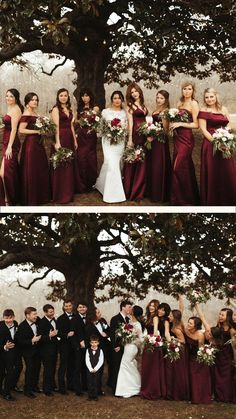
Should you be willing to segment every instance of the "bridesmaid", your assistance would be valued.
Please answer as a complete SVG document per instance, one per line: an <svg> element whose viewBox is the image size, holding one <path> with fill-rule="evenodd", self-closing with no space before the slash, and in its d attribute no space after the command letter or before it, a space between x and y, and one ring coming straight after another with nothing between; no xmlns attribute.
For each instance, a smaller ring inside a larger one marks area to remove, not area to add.
<svg viewBox="0 0 236 419"><path fill-rule="evenodd" d="M79 127L78 130L77 140L78 142L77 159L80 176L83 184L83 192L87 192L91 191L96 181L97 175L97 135L95 131L89 131L89 129L85 127ZM99 112L99 107L95 105L94 95L90 89L84 87L80 93L78 107L78 119L84 116L86 111L92 111L98 114Z"/></svg>
<svg viewBox="0 0 236 419"><path fill-rule="evenodd" d="M177 108L187 111L189 118L189 122L175 122L170 124L170 129L175 129L174 143L173 162L172 184L171 189L171 205L199 205L199 195L198 188L193 161L192 160L192 153L194 145L194 139L192 129L198 128L198 120L197 118L199 110L198 103L194 98L195 92L195 87L193 83L189 81L187 81L182 84L182 95L178 103Z"/></svg>
<svg viewBox="0 0 236 419"><path fill-rule="evenodd" d="M188 321L187 327L185 329L185 336L189 359L189 370L190 390L190 394L191 402L197 404L207 404L211 403L211 382L210 369L208 366L198 362L196 358L199 347L204 344L204 335L201 329L202 327L202 321L197 317L190 317Z"/></svg>
<svg viewBox="0 0 236 419"><path fill-rule="evenodd" d="M61 147L69 149L74 152L77 148L77 143L73 123L73 117L68 89L62 88L58 90L56 98L56 103L52 110L51 115L52 119L56 125L56 141L52 153L60 149ZM75 190L75 165L74 160L70 164L60 167L54 170L51 166L51 174L52 194L53 202L61 204L65 204L73 201L73 198Z"/></svg>
<svg viewBox="0 0 236 419"><path fill-rule="evenodd" d="M147 151L147 179L146 196L153 201L165 202L169 201L170 196L171 174L171 161L167 134L169 127L168 121L162 118L160 114L166 110L170 107L169 102L169 93L165 90L160 90L156 96L156 108L152 115L154 121L162 124L163 128L166 133L165 138L165 143L160 142L155 139L152 143L152 147L150 151Z"/></svg>
<svg viewBox="0 0 236 419"><path fill-rule="evenodd" d="M236 205L236 171L233 158L228 159L222 157L222 153L218 151L213 155L212 134L219 128L227 126L229 122L229 117L227 109L220 103L217 93L213 88L207 88L204 92L204 105L201 109L198 116L200 128L204 136L201 153L200 189L201 203L203 205Z"/></svg>
<svg viewBox="0 0 236 419"><path fill-rule="evenodd" d="M17 89L12 88L6 92L7 114L3 118L4 125L3 140L3 156L0 169L1 185L1 205L15 205L18 203L20 190L19 183L19 174L18 155L20 148L20 141L17 134L18 125L24 108L20 101L20 95Z"/></svg>
<svg viewBox="0 0 236 419"><path fill-rule="evenodd" d="M26 95L24 100L25 104L25 110L20 121L19 132L26 135L22 148L20 163L21 181L22 203L24 205L28 205L32 206L49 203L50 199L49 168L46 153L40 137L39 131L34 128L34 125L38 116L37 110L39 99L36 93L31 92Z"/></svg>
<svg viewBox="0 0 236 419"><path fill-rule="evenodd" d="M144 103L144 98L143 93L140 87L136 83L132 83L127 87L126 97L128 114L129 134L128 143L128 147L132 147L138 145L143 146L146 140L144 136L139 135L137 131L140 125L145 122L145 118L148 113L148 111ZM123 172L124 176L124 188L127 199L132 201L135 200L139 200L143 199L145 191L146 185L146 161L129 164L131 163L125 163Z"/></svg>
<svg viewBox="0 0 236 419"><path fill-rule="evenodd" d="M142 357L141 384L141 388L140 395L144 398L151 400L155 400L161 398L163 394L163 370L160 371L160 362L159 362L161 349L156 349L158 350L152 352L148 351L144 351ZM156 336L158 335L158 313L159 301L154 299L150 301L146 309L146 324L145 324L148 334Z"/></svg>

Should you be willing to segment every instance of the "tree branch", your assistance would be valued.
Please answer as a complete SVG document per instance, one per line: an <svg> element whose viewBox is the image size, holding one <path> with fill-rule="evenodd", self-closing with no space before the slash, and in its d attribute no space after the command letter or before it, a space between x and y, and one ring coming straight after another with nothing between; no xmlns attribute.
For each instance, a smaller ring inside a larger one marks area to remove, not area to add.
<svg viewBox="0 0 236 419"><path fill-rule="evenodd" d="M37 277L32 280L28 285L29 286L25 286L19 283L21 282L18 280L17 279L17 283L19 287L24 289L29 290L34 283L43 279L54 269L50 268L40 277Z"/></svg>
<svg viewBox="0 0 236 419"><path fill-rule="evenodd" d="M68 59L66 56L63 61L60 63L56 64L50 72L45 71L43 68L43 66L40 66L41 68L42 73L48 75L48 76L52 76L52 75L57 68L64 65Z"/></svg>

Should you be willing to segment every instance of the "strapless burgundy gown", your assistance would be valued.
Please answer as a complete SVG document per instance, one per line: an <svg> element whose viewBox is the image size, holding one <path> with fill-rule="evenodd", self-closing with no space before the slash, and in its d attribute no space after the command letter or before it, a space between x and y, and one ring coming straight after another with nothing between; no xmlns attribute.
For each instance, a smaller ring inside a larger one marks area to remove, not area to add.
<svg viewBox="0 0 236 419"><path fill-rule="evenodd" d="M52 198L55 203L64 204L72 202L75 190L75 164L74 159L71 163L65 166L62 166L54 170L52 166L50 170L51 174ZM59 110L59 130L60 142L61 146L69 149L75 151L74 145L74 141L72 132L71 127L71 123L73 116L71 111L68 118L64 111ZM55 153L54 147L52 147L52 154Z"/></svg>
<svg viewBox="0 0 236 419"><path fill-rule="evenodd" d="M167 399L172 400L180 401L181 400L189 400L189 386L188 363L188 354L187 349L184 343L180 359L171 363L170 360L166 359L166 381L167 395ZM177 337L172 333L170 334L175 337Z"/></svg>
<svg viewBox="0 0 236 419"><path fill-rule="evenodd" d="M213 146L211 142L204 137L201 152L200 188L201 205L236 205L236 170L233 158L227 159L222 157L222 153L218 150L213 156ZM225 115L221 114L200 111L198 117L199 119L206 119L207 129L211 135L219 128L224 127L229 123L228 119Z"/></svg>
<svg viewBox="0 0 236 419"><path fill-rule="evenodd" d="M48 203L50 198L49 166L45 149L41 141L40 135L36 134L30 134L25 136L25 139L22 148L20 163L21 181L21 200L23 205L35 206ZM27 128L32 130L37 118L37 116L23 115L21 118L20 122L27 122Z"/></svg>
<svg viewBox="0 0 236 419"><path fill-rule="evenodd" d="M233 384L233 369L232 365L233 357L233 352L232 348L230 344L225 344L230 338L230 331L223 331L223 342L224 344L220 350L216 354L216 360L215 364L212 369L213 369L213 384L215 399L221 402L236 402L234 398L233 392L233 388L235 385L235 381Z"/></svg>
<svg viewBox="0 0 236 419"><path fill-rule="evenodd" d="M152 143L152 147L150 151L147 151L147 179L146 190L145 195L153 201L160 202L168 202L170 198L171 174L171 161L168 141L168 137L166 134L166 142L164 143L154 140ZM162 120L159 114L153 114L153 121L157 122L161 122Z"/></svg>
<svg viewBox="0 0 236 419"><path fill-rule="evenodd" d="M95 131L88 132L88 128L84 127L79 127L78 129L77 142L78 140L77 159L78 167L83 188L83 192L87 192L91 191L96 182L97 176L97 135ZM83 116L84 112L80 112L78 115L78 119Z"/></svg>
<svg viewBox="0 0 236 419"><path fill-rule="evenodd" d="M124 184L124 189L127 200L133 201L143 199L145 193L146 185L146 157L144 162L130 163L125 163L123 168ZM133 113L133 125L132 140L134 145L144 145L146 138L140 135L137 131L140 125L145 122L146 112L139 108L136 108Z"/></svg>
<svg viewBox="0 0 236 419"><path fill-rule="evenodd" d="M20 190L20 179L18 159L18 155L20 148L20 141L18 135L16 134L12 147L12 158L9 159L5 158L5 153L9 142L11 131L11 115L6 115L2 118L5 125L3 135L3 149L2 149L4 169L4 177L3 182L1 178L1 205L5 205L5 199L8 203L8 205L15 205L19 202Z"/></svg>
<svg viewBox="0 0 236 419"><path fill-rule="evenodd" d="M189 371L190 393L190 398L192 403L199 404L207 404L211 403L211 395L212 391L211 380L210 367L202 363L199 363L196 359L198 348L198 341L195 340L186 335L185 334L186 343L188 351L189 361Z"/></svg>
<svg viewBox="0 0 236 419"><path fill-rule="evenodd" d="M155 400L166 397L166 386L165 369L165 365L162 348L160 348L153 352L148 351L144 351L142 357L141 380L141 389L140 393L141 397L151 400ZM153 326L151 323L147 328L149 334L153 334Z"/></svg>
<svg viewBox="0 0 236 419"><path fill-rule="evenodd" d="M192 131L192 129L188 128L181 127L176 129L175 128L174 138L173 167L172 177L171 196L171 205L198 205L200 200L194 165L192 158L192 153L194 145L194 137ZM192 116L190 112L186 110L189 114L189 122L192 122Z"/></svg>

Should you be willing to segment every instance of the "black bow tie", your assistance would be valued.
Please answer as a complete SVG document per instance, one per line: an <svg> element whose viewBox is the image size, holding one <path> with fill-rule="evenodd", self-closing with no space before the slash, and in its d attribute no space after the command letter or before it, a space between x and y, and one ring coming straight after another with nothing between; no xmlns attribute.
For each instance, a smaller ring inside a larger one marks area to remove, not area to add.
<svg viewBox="0 0 236 419"><path fill-rule="evenodd" d="M49 321L51 322L54 321L55 323L55 318L53 318Z"/></svg>
<svg viewBox="0 0 236 419"><path fill-rule="evenodd" d="M37 323L33 322L29 325L31 326L36 324Z"/></svg>
<svg viewBox="0 0 236 419"><path fill-rule="evenodd" d="M12 325L14 326L9 327L9 330L14 328L16 326Z"/></svg>
<svg viewBox="0 0 236 419"><path fill-rule="evenodd" d="M99 324L99 321L97 321L96 320L95 325Z"/></svg>

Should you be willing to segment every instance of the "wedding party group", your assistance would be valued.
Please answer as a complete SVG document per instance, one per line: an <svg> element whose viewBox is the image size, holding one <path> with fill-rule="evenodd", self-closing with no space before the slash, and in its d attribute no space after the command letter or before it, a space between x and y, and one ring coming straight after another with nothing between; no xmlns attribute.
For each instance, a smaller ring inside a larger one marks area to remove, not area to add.
<svg viewBox="0 0 236 419"><path fill-rule="evenodd" d="M228 403L236 403L236 315L231 308L221 308L214 327L209 324L199 304L195 304L197 315L189 318L187 324L183 323L182 316L184 308L182 297L179 296L179 309L171 309L168 303L161 303L155 298L147 304L145 316L142 308L127 300L121 301L119 313L112 317L109 326L98 308L94 307L88 309L88 305L82 301L75 307L70 299L63 301L63 314L55 319L55 308L50 304L44 304L43 309L44 316L39 319L36 307L27 307L24 312L25 318L21 323L17 324L13 309L5 309L0 324L0 391L5 400L11 402L16 400L12 393L22 393L32 400L42 391L46 397L53 397L56 392L64 396L71 392L80 397L87 393L88 399L97 401L99 396L105 396L103 384L105 375L107 376L107 385L111 387L114 396L128 398L136 395L149 400L185 400L197 404L208 404L213 400ZM24 389L19 389L20 375L24 375ZM236 308L236 304L232 300L231 304Z"/></svg>
<svg viewBox="0 0 236 419"><path fill-rule="evenodd" d="M156 97L156 106L150 116L146 106L143 91L137 83L131 83L126 89L126 103L122 92L117 90L112 93L110 105L101 112L90 89L86 88L81 90L78 105L77 115L73 115L68 89L63 88L59 89L49 118L38 114L39 96L33 92L28 93L24 99L25 107L21 104L19 91L13 87L6 92L7 114L0 119L3 132L2 160L0 170L0 205L17 205L36 206L50 203L63 204L73 202L74 195L99 190L105 203L120 203L127 200L138 202L147 197L150 201L170 205L185 206L198 205L236 205L236 172L233 156L236 146L236 135L230 130L228 110L220 101L217 92L212 88L205 89L203 96L203 104L200 108L195 96L195 84L191 81L182 82L180 98L175 108L170 108L169 93L165 90L158 90ZM198 185L192 155L194 144L193 130L201 129L203 137L200 160L200 189ZM103 162L99 175L97 163L97 137L102 137ZM169 138L173 139L173 159L170 157ZM45 137L50 145L48 151L45 147ZM18 134L25 136L22 145Z"/></svg>

